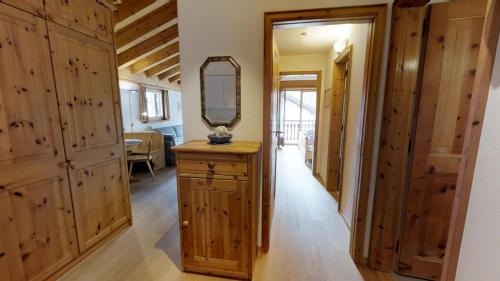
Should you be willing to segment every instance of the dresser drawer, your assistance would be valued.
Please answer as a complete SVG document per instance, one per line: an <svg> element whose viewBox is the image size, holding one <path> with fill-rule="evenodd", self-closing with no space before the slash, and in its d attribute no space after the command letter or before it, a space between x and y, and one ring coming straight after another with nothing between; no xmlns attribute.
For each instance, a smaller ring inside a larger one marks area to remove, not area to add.
<svg viewBox="0 0 500 281"><path fill-rule="evenodd" d="M178 168L181 173L187 173L200 174L215 175L242 176L246 177L248 174L247 159L247 155L217 154L186 153L178 153Z"/></svg>

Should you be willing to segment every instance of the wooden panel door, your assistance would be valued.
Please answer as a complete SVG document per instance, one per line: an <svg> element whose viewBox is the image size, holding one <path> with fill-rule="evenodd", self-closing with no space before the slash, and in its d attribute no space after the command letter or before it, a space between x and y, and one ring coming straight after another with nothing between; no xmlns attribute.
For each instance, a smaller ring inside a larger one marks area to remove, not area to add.
<svg viewBox="0 0 500 281"><path fill-rule="evenodd" d="M414 146L409 174L409 183L404 211L398 271L403 274L433 280L439 280L446 249L450 219L463 143L463 137L468 113L484 18L473 14L468 16L467 12L475 9L459 8L447 3L432 5L431 10L428 40L423 74L422 87L415 134Z"/></svg>
<svg viewBox="0 0 500 281"><path fill-rule="evenodd" d="M180 194L183 255L183 263L186 267L209 268L232 272L249 272L250 266L248 240L250 236L251 222L249 218L251 208L247 201L251 202L251 197L248 193L248 181L240 181L190 178L182 177L180 181Z"/></svg>
<svg viewBox="0 0 500 281"><path fill-rule="evenodd" d="M23 184L8 191L0 193L0 240L0 275L3 280L43 280L74 259L78 254L77 243L68 181L66 177L62 175L55 176L31 183Z"/></svg>
<svg viewBox="0 0 500 281"><path fill-rule="evenodd" d="M95 0L44 0L47 19L85 34L98 39L109 43L113 43L113 29L110 9L100 4Z"/></svg>
<svg viewBox="0 0 500 281"><path fill-rule="evenodd" d="M44 0L1 0L0 2L2 2L13 6L30 13L43 17L45 16L43 1Z"/></svg>
<svg viewBox="0 0 500 281"><path fill-rule="evenodd" d="M48 23L54 70L66 153L70 169L69 170L80 250L84 251L96 243L130 219L130 204L121 126L115 55L113 46L53 23Z"/></svg>
<svg viewBox="0 0 500 281"><path fill-rule="evenodd" d="M42 279L53 273L78 255L72 208L69 195L69 187L57 106L56 94L52 72L46 26L43 19L0 3L0 173L0 280L29 280Z"/></svg>

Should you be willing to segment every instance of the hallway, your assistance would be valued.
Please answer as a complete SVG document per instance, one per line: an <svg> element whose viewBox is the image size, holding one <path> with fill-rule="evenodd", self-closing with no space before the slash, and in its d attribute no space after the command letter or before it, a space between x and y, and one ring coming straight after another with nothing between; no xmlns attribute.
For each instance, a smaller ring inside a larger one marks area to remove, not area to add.
<svg viewBox="0 0 500 281"><path fill-rule="evenodd" d="M362 281L364 276L366 281L393 280L390 274L375 274L366 269L358 269L350 257L348 252L349 238L349 232L345 223L337 211L338 206L336 201L313 176L310 169L304 165L303 157L295 146L288 146L278 152L277 185L275 211L271 231L271 244L269 253L258 260L254 274L254 280L315 280Z"/></svg>
<svg viewBox="0 0 500 281"><path fill-rule="evenodd" d="M389 274L375 274L365 269L358 269L349 257L348 251L349 233L345 224L337 211L337 203L311 174L311 170L304 165L303 158L296 147L289 147L279 151L278 162L278 178L277 197L271 236L271 247L269 253L258 258L254 272L253 280L283 281L287 280L294 281L310 280L315 281L363 281L362 274L366 274L364 281L393 281ZM63 276L60 280L69 281L133 281L182 280L186 281L221 280L225 279L185 273L180 270L180 257L175 169L169 169L157 175L157 181L152 181L146 174L140 183L131 184L134 225L116 237Z"/></svg>

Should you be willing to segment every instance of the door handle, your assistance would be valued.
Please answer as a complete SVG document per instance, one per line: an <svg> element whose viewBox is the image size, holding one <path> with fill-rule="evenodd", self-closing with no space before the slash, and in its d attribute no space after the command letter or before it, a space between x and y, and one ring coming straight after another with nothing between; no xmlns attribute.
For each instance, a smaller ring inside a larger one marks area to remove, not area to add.
<svg viewBox="0 0 500 281"><path fill-rule="evenodd" d="M182 222L182 226L185 228L187 228L189 225L189 221L186 220Z"/></svg>
<svg viewBox="0 0 500 281"><path fill-rule="evenodd" d="M285 132L281 131L274 131L272 133L278 134L282 134Z"/></svg>

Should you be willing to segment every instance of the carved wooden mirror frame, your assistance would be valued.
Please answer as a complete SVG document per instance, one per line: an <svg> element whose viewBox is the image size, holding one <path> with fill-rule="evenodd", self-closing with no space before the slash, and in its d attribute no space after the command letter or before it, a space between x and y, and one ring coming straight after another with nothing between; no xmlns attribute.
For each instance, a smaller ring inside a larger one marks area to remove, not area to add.
<svg viewBox="0 0 500 281"><path fill-rule="evenodd" d="M241 68L239 64L230 56L216 56L214 57L208 57L205 61L200 68L200 75L201 97L201 112L203 120L211 127L224 126L231 128L241 119ZM235 69L235 77L236 75L235 84L235 96L236 94L235 100L236 112L235 116L231 121L222 123L223 122L214 122L209 119L206 113L206 104L205 81L204 74L205 70L210 63L215 62L223 62L225 61L231 63Z"/></svg>

